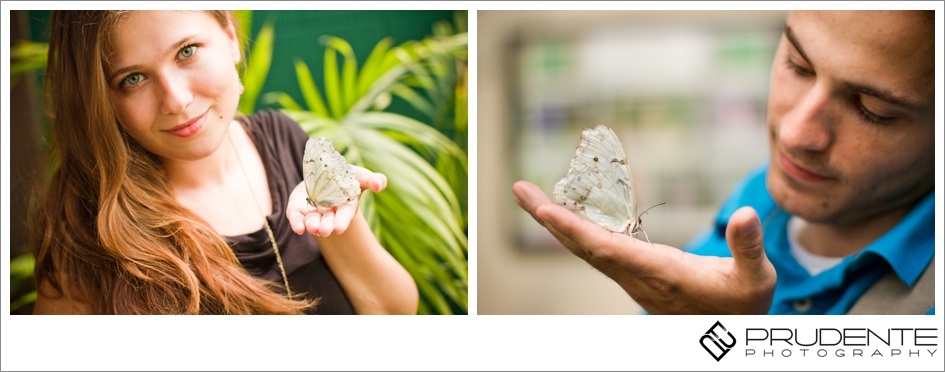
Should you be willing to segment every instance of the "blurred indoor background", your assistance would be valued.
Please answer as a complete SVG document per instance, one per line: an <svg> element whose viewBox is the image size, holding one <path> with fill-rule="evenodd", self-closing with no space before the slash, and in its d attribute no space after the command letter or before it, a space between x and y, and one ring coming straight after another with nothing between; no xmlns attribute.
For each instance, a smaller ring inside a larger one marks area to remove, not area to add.
<svg viewBox="0 0 945 372"><path fill-rule="evenodd" d="M650 241L680 247L709 226L723 199L743 175L766 160L765 110L770 69L787 11L478 11L478 217L478 314L637 314L643 310L615 283L569 252L513 202L511 187L516 180L530 180L551 196L554 184L566 174L583 129L603 124L612 128L624 144L636 189L638 213L654 205L666 202L643 217Z"/></svg>

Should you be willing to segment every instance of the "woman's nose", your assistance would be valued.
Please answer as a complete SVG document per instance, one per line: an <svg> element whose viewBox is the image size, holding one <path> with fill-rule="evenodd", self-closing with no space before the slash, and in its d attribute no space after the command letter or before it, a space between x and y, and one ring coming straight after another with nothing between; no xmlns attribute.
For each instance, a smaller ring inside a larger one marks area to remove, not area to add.
<svg viewBox="0 0 945 372"><path fill-rule="evenodd" d="M184 112L187 107L193 99L193 95L188 82L185 76L168 73L164 73L160 79L160 84L164 94L161 104L161 113L168 115L178 114Z"/></svg>

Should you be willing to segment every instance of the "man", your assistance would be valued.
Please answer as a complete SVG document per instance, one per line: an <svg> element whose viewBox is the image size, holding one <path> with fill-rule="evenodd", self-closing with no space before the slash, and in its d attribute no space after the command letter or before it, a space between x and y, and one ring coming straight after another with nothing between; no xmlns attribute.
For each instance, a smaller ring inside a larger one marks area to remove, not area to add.
<svg viewBox="0 0 945 372"><path fill-rule="evenodd" d="M622 234L611 233L553 203L536 185L521 181L512 186L516 202L574 253L614 280L649 313L765 314L934 313L933 269L934 239L934 12L930 11L869 11L865 12L797 11L788 17L774 63L767 112L770 146L770 162L747 176L733 192L718 214L715 227L692 242L685 252L668 246L647 244ZM927 290L912 291L920 281Z"/></svg>

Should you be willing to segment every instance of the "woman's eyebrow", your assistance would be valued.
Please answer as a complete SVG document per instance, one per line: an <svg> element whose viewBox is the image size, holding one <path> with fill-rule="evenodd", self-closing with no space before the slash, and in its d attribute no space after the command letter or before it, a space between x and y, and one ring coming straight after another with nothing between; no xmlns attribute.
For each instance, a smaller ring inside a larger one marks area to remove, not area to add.
<svg viewBox="0 0 945 372"><path fill-rule="evenodd" d="M127 71L136 70L142 68L142 65L129 65L131 66L126 66L118 69L108 76L107 81L110 82L117 78L119 76L123 74Z"/></svg>
<svg viewBox="0 0 945 372"><path fill-rule="evenodd" d="M164 51L162 55L167 55L172 53L176 53L178 49L196 37L197 37L197 34L193 34L184 37L175 43L174 43ZM118 69L109 75L107 81L113 81L117 77L128 71L136 70L142 68L143 66L139 64L127 66Z"/></svg>

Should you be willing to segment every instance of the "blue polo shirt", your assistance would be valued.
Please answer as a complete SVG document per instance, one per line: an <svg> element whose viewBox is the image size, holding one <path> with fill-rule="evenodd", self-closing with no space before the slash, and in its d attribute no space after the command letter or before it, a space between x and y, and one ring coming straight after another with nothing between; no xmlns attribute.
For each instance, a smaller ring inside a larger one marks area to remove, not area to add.
<svg viewBox="0 0 945 372"><path fill-rule="evenodd" d="M683 249L695 254L709 256L732 257L725 236L725 231L729 217L740 207L751 206L756 210L762 224L766 253L777 272L777 281L772 304L768 314L845 314L870 287L890 270L894 270L900 280L911 287L931 261L934 254L934 191L923 197L915 207L892 229L857 253L847 256L837 265L815 276L802 267L791 253L788 241L787 226L790 215L775 204L766 187L766 176L768 168L767 163L754 170L738 184L720 210L713 227L696 237ZM926 314L935 314L933 306Z"/></svg>

